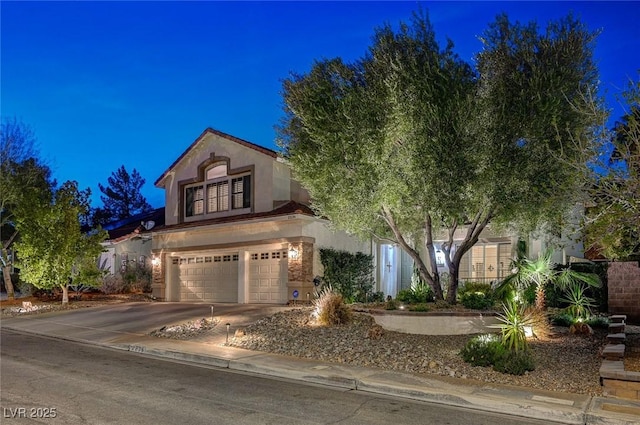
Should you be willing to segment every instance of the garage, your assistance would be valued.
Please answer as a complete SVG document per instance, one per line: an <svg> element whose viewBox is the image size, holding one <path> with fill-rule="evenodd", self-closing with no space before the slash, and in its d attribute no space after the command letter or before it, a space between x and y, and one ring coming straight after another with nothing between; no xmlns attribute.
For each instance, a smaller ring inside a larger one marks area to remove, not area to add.
<svg viewBox="0 0 640 425"><path fill-rule="evenodd" d="M255 252L251 252L249 256L249 303L274 303L281 304L287 302L287 282L288 278L287 261L287 250L262 250Z"/></svg>
<svg viewBox="0 0 640 425"><path fill-rule="evenodd" d="M179 266L180 296L180 301L232 302L238 302L238 253L212 253L204 255L185 256L175 260Z"/></svg>

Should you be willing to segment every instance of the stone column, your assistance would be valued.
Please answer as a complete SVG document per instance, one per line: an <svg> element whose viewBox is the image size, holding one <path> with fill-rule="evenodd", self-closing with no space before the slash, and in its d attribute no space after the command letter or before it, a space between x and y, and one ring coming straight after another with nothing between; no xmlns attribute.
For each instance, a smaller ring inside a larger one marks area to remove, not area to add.
<svg viewBox="0 0 640 425"><path fill-rule="evenodd" d="M304 301L314 299L313 271L314 245L309 242L293 242L289 244L289 253L298 253L293 255L289 254L288 259L288 281L287 288L289 300ZM298 297L294 298L294 291L297 291Z"/></svg>
<svg viewBox="0 0 640 425"><path fill-rule="evenodd" d="M166 254L154 254L152 260L152 294L155 298L163 300L165 299L165 290L166 286L165 277L165 266L167 259Z"/></svg>

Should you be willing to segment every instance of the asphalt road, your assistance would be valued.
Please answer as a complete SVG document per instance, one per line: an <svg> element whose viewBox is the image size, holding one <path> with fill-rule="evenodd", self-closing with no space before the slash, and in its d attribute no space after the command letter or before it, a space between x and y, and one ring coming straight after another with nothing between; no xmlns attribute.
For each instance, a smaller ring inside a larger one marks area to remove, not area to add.
<svg viewBox="0 0 640 425"><path fill-rule="evenodd" d="M337 389L266 378L150 358L141 355L0 329L0 423L5 424L232 424L412 424L491 425L498 423L518 425L530 424L540 425L544 422L491 414Z"/></svg>

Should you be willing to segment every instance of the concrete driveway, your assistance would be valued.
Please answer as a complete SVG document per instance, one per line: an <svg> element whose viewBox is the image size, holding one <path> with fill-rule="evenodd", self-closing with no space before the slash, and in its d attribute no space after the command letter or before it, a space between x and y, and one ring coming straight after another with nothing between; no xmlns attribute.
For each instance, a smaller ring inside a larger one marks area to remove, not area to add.
<svg viewBox="0 0 640 425"><path fill-rule="evenodd" d="M83 340L99 343L114 343L126 340L133 336L142 336L163 326L174 325L202 318L211 318L213 305L213 316L220 323L209 336L210 341L200 341L215 343L227 333L224 324L229 323L231 333L260 319L292 308L287 306L256 304L219 304L162 302L160 303L129 303L66 311L25 316L3 319L3 325L15 329L68 339Z"/></svg>

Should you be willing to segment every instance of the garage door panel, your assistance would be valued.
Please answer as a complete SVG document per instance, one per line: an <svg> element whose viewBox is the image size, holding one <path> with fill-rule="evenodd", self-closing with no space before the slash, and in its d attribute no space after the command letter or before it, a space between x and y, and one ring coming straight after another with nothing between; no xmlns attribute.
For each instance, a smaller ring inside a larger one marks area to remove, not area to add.
<svg viewBox="0 0 640 425"><path fill-rule="evenodd" d="M270 251L265 250L257 252L250 253L249 277L249 302L256 303L285 303L287 300L287 266L286 251L282 250Z"/></svg>
<svg viewBox="0 0 640 425"><path fill-rule="evenodd" d="M212 255L188 257L181 258L178 262L180 269L180 299L187 301L230 302L237 302L238 268L238 254Z"/></svg>

